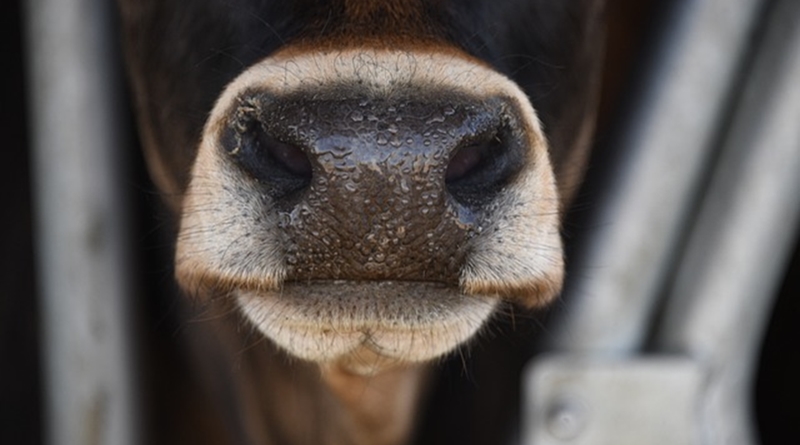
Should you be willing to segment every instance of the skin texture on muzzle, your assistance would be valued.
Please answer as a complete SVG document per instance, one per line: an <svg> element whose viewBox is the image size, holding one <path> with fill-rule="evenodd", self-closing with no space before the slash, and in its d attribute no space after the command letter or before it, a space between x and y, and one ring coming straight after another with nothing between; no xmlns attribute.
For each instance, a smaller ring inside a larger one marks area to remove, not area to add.
<svg viewBox="0 0 800 445"><path fill-rule="evenodd" d="M318 362L341 361L366 349L389 362L424 361L445 354L475 335L502 298L535 307L551 300L561 286L563 263L559 233L558 196L543 134L530 102L513 82L464 54L443 49L420 52L356 49L315 53L281 52L249 68L228 86L217 103L206 126L184 203L176 256L177 275L183 286L198 292L232 294L251 323L291 354ZM247 160L247 150L265 150L257 142L262 132L279 143L274 155L283 159L285 179L274 181L258 172L271 168ZM470 156L482 158L476 173L460 164L471 165ZM296 153L286 152L293 149L308 159L308 172ZM381 366L364 365L372 373Z"/></svg>

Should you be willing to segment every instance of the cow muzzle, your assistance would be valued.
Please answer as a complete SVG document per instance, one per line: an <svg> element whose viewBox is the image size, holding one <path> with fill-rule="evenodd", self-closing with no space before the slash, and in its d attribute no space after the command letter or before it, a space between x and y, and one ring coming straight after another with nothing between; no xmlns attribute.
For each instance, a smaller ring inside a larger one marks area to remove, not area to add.
<svg viewBox="0 0 800 445"><path fill-rule="evenodd" d="M331 53L278 54L250 68L229 85L217 103L206 125L183 208L176 260L178 279L191 293L232 295L248 320L279 345L296 356L319 362L346 361L361 372L372 372L388 363L428 360L451 351L476 333L503 299L534 306L548 302L560 289L563 265L558 227L558 199L544 137L529 101L511 81L467 57L452 53L354 50Z"/></svg>

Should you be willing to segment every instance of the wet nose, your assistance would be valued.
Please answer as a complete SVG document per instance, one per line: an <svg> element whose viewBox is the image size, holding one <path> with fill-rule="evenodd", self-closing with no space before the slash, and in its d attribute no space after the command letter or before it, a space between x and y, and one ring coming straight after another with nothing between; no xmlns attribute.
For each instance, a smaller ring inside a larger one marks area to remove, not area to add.
<svg viewBox="0 0 800 445"><path fill-rule="evenodd" d="M526 149L513 111L504 98L474 98L459 94L415 92L401 97L381 98L304 93L290 97L248 92L229 113L229 123L219 144L228 159L250 180L278 214L278 225L285 242L283 255L290 281L332 280L375 281L391 280L439 282L456 286L471 240L490 224L495 198L526 163Z"/></svg>

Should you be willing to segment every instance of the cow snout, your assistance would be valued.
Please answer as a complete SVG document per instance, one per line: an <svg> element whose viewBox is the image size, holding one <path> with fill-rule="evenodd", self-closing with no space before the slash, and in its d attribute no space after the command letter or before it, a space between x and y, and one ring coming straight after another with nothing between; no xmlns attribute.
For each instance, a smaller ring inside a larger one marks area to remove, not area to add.
<svg viewBox="0 0 800 445"><path fill-rule="evenodd" d="M530 101L512 81L467 57L447 52L419 52L380 50L352 50L327 53L292 53L275 55L246 70L225 89L206 124L183 206L176 256L177 277L190 293L232 296L246 317L268 337L294 355L319 362L359 357L358 363L376 363L363 354L401 361L424 361L447 353L474 335L504 299L532 306L549 302L560 289L563 268L556 187L544 137Z"/></svg>
<svg viewBox="0 0 800 445"><path fill-rule="evenodd" d="M393 98L344 97L335 90L326 97L321 92L310 98L304 93L282 97L266 93L248 92L236 100L218 146L225 157L251 179L254 192L266 195L277 212L277 224L282 238L287 281L334 280L374 281L379 280L426 281L456 286L468 252L469 240L481 232L491 216L487 205L511 181L526 163L525 146L515 135L515 120L504 100L494 97L481 100L443 91L397 93Z"/></svg>

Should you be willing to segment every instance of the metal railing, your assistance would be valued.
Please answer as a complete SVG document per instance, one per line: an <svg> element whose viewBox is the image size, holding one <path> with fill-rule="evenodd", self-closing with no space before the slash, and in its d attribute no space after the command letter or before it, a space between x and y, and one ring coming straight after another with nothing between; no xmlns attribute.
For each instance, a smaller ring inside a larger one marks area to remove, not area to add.
<svg viewBox="0 0 800 445"><path fill-rule="evenodd" d="M29 93L36 220L35 234L40 282L43 374L44 378L46 442L50 444L138 444L130 326L127 208L122 186L120 122L118 73L114 70L115 38L111 18L113 2L99 0L30 0L25 5L30 76Z"/></svg>
<svg viewBox="0 0 800 445"><path fill-rule="evenodd" d="M524 444L568 444L757 444L750 390L769 313L800 222L800 3L790 0L771 2L713 0L676 2L655 69L649 75L650 88L633 114L629 132L620 142L628 160L613 173L614 182L592 224L599 226L578 266L587 276L567 291L568 308L556 325L550 353L537 359L528 372L527 428Z"/></svg>
<svg viewBox="0 0 800 445"><path fill-rule="evenodd" d="M553 325L549 354L538 357L529 369L524 444L755 444L748 388L772 297L800 221L800 2L793 0L684 0L673 2L643 90L618 141L621 162L607 175L610 180L589 225L596 227L572 270L582 271L566 288L568 307ZM128 300L127 211L120 183L119 118L109 2L94 0L31 0L26 3L31 77L30 92L36 194L38 255L41 281L45 376L47 444L139 444Z"/></svg>

